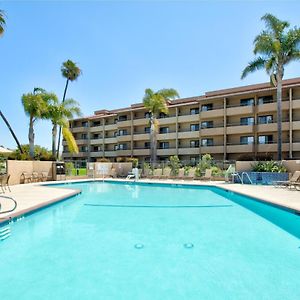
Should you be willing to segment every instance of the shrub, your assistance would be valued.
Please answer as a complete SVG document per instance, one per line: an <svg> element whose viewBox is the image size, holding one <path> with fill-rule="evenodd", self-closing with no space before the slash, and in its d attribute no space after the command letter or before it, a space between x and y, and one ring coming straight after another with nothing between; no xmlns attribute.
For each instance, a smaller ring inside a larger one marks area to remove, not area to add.
<svg viewBox="0 0 300 300"><path fill-rule="evenodd" d="M184 167L184 174L185 176L189 175L189 172L191 168L191 166L187 165L185 166Z"/></svg>
<svg viewBox="0 0 300 300"><path fill-rule="evenodd" d="M171 156L170 159L170 166L172 175L177 176L179 171L180 165L180 161L178 157L178 156L174 155L176 156Z"/></svg>
<svg viewBox="0 0 300 300"><path fill-rule="evenodd" d="M266 161L262 162L258 162L253 165L252 166L252 171L257 172L265 172L282 173L287 172L287 170L282 164L275 161Z"/></svg>
<svg viewBox="0 0 300 300"><path fill-rule="evenodd" d="M70 177L72 174L72 172L74 168L74 163L72 162L67 162L65 163L66 175L67 173Z"/></svg>
<svg viewBox="0 0 300 300"><path fill-rule="evenodd" d="M110 160L106 158L102 157L103 158L97 159L97 162L110 162Z"/></svg>
<svg viewBox="0 0 300 300"><path fill-rule="evenodd" d="M197 165L196 167L195 174L197 177L201 177L202 176L202 172L205 172L206 169L210 169L212 167L212 163L213 159L211 155L209 154L204 154L201 159Z"/></svg>
<svg viewBox="0 0 300 300"><path fill-rule="evenodd" d="M139 163L137 158L129 158L128 157L127 162L132 162L132 166L133 168L137 168L138 167L138 163Z"/></svg>

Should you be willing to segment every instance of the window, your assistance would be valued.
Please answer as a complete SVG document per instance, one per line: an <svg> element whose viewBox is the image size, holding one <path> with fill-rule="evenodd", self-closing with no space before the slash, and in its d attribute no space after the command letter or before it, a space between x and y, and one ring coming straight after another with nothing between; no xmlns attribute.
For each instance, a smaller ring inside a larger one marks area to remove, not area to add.
<svg viewBox="0 0 300 300"><path fill-rule="evenodd" d="M117 151L118 149L118 145L114 145L114 151Z"/></svg>
<svg viewBox="0 0 300 300"><path fill-rule="evenodd" d="M258 99L258 103L259 105L263 104L272 103L273 101L273 96L271 95L267 96L259 97Z"/></svg>
<svg viewBox="0 0 300 300"><path fill-rule="evenodd" d="M123 130L119 130L119 136L122 136L127 135L127 130L125 129Z"/></svg>
<svg viewBox="0 0 300 300"><path fill-rule="evenodd" d="M259 116L258 119L258 123L261 124L266 124L273 123L273 116L271 115L267 115L265 116Z"/></svg>
<svg viewBox="0 0 300 300"><path fill-rule="evenodd" d="M190 162L192 166L195 166L197 164L198 160L198 158L196 157L190 157Z"/></svg>
<svg viewBox="0 0 300 300"><path fill-rule="evenodd" d="M194 108L190 109L190 115L194 115L199 114L199 108Z"/></svg>
<svg viewBox="0 0 300 300"><path fill-rule="evenodd" d="M101 151L101 147L99 146L93 146L93 152L100 152Z"/></svg>
<svg viewBox="0 0 300 300"><path fill-rule="evenodd" d="M162 134L169 133L169 127L162 127L159 129L159 133Z"/></svg>
<svg viewBox="0 0 300 300"><path fill-rule="evenodd" d="M159 148L162 149L169 149L169 142L160 142L159 144Z"/></svg>
<svg viewBox="0 0 300 300"><path fill-rule="evenodd" d="M201 111L208 111L213 109L213 104L211 103L209 104L205 104L201 106Z"/></svg>
<svg viewBox="0 0 300 300"><path fill-rule="evenodd" d="M244 118L240 118L240 125L253 125L254 123L254 117L242 117Z"/></svg>
<svg viewBox="0 0 300 300"><path fill-rule="evenodd" d="M190 142L190 146L191 148L195 148L199 147L199 140L191 140Z"/></svg>
<svg viewBox="0 0 300 300"><path fill-rule="evenodd" d="M82 123L82 127L88 127L88 122L87 121L83 121Z"/></svg>
<svg viewBox="0 0 300 300"><path fill-rule="evenodd" d="M88 152L88 147L86 146L81 146L80 148L80 152Z"/></svg>
<svg viewBox="0 0 300 300"><path fill-rule="evenodd" d="M247 99L241 99L240 102L240 106L250 106L254 105L254 98L249 98Z"/></svg>
<svg viewBox="0 0 300 300"><path fill-rule="evenodd" d="M92 139L97 139L101 138L99 134L93 134Z"/></svg>
<svg viewBox="0 0 300 300"><path fill-rule="evenodd" d="M150 118L150 112L146 112L144 115L145 118Z"/></svg>
<svg viewBox="0 0 300 300"><path fill-rule="evenodd" d="M118 136L118 132L116 130L114 133L114 137L117 137Z"/></svg>
<svg viewBox="0 0 300 300"><path fill-rule="evenodd" d="M82 133L84 134L81 134L81 139L86 140L88 137L86 133Z"/></svg>
<svg viewBox="0 0 300 300"><path fill-rule="evenodd" d="M99 121L94 121L92 124L93 127L100 126L101 124L101 122Z"/></svg>
<svg viewBox="0 0 300 300"><path fill-rule="evenodd" d="M199 124L191 124L190 127L190 131L199 131Z"/></svg>
<svg viewBox="0 0 300 300"><path fill-rule="evenodd" d="M244 136L240 137L240 144L243 145L253 144L254 142L254 137L252 136Z"/></svg>
<svg viewBox="0 0 300 300"><path fill-rule="evenodd" d="M159 118L166 118L167 116L165 113L161 112L160 111Z"/></svg>
<svg viewBox="0 0 300 300"><path fill-rule="evenodd" d="M144 145L145 149L150 149L150 142L145 142Z"/></svg>
<svg viewBox="0 0 300 300"><path fill-rule="evenodd" d="M150 127L145 127L144 130L145 133L150 133Z"/></svg>
<svg viewBox="0 0 300 300"><path fill-rule="evenodd" d="M127 119L127 115L122 115L118 117L118 121L126 121Z"/></svg>
<svg viewBox="0 0 300 300"><path fill-rule="evenodd" d="M273 143L273 135L262 135L258 137L258 143L261 144L268 144Z"/></svg>
<svg viewBox="0 0 300 300"><path fill-rule="evenodd" d="M211 138L204 138L206 139L202 139L201 142L201 146L213 146L213 139Z"/></svg>
<svg viewBox="0 0 300 300"><path fill-rule="evenodd" d="M127 144L119 144L118 149L119 150L127 150Z"/></svg>
<svg viewBox="0 0 300 300"><path fill-rule="evenodd" d="M201 127L202 129L209 128L213 128L213 121L204 121L202 122L201 123Z"/></svg>

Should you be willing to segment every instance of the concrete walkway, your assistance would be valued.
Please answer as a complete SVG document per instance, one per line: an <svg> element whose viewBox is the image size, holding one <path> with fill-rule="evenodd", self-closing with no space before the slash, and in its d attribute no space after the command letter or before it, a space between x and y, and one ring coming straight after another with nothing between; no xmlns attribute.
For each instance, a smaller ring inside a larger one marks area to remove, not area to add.
<svg viewBox="0 0 300 300"><path fill-rule="evenodd" d="M43 186L39 183L32 184L28 184L16 185L11 187L11 192L7 192L2 195L11 197L17 201L18 205L16 210L10 213L0 214L0 223L10 219L38 209L49 204L64 200L66 198L79 194L80 190L70 188L70 185L66 188L58 188L54 186ZM212 181L164 180L157 180L143 179L138 182L157 183L155 182L164 183L200 185L210 185L219 187L264 201L291 209L300 212L300 191L292 190L285 188L276 188L272 186L243 185L239 184L230 184L218 181ZM1 211L8 210L13 207L13 202L8 199L4 199L0 197ZM118 181L125 182L125 179L106 179L109 181ZM74 180L73 180L67 182L79 182ZM79 180L82 181L89 181L87 180Z"/></svg>

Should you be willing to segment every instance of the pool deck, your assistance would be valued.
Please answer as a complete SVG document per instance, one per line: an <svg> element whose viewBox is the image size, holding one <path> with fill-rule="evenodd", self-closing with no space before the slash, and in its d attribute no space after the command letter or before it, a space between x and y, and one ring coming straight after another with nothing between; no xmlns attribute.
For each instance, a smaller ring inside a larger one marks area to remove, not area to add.
<svg viewBox="0 0 300 300"><path fill-rule="evenodd" d="M72 189L69 185L64 188L58 188L54 186L49 186L41 185L41 183L34 183L30 184L26 184L11 186L11 192L6 191L5 195L0 192L0 196L6 196L11 197L16 200L18 204L17 208L13 212L2 214L0 214L0 223L8 221L11 218L15 218L49 205L66 199L80 193L79 189ZM290 209L297 212L300 212L300 191L270 186L233 184L217 181L206 181L172 180L157 180L143 179L138 182L153 183L157 183L199 185L203 185L216 186L231 191L255 198L259 200ZM1 210L8 210L13 206L13 202L10 200L1 200L2 207ZM124 179L107 179L107 181L127 182ZM80 182L89 181L91 180L70 180L69 182ZM53 182L56 183L65 183L63 182Z"/></svg>

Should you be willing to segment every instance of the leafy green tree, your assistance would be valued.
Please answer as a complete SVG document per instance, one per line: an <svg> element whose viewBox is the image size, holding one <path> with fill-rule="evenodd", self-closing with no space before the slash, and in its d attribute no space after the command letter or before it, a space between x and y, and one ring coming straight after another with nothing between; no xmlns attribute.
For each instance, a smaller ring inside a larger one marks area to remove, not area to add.
<svg viewBox="0 0 300 300"><path fill-rule="evenodd" d="M51 120L52 124L52 153L53 157L56 157L56 150L57 130L58 126L62 127L63 138L64 137L66 141L70 152L73 153L78 153L78 148L76 142L72 133L69 129L69 119L74 118L74 116L78 116L82 114L81 113L79 103L72 99L65 99L65 102L59 103L57 96L48 104L47 111L45 117L46 119Z"/></svg>
<svg viewBox="0 0 300 300"><path fill-rule="evenodd" d="M261 18L265 23L266 28L254 39L254 53L257 57L247 65L248 66L243 70L241 78L245 78L248 74L264 68L270 76L271 84L277 87L277 126L278 138L277 143L278 147L277 151L278 156L278 160L282 160L282 82L284 74L284 69L286 65L293 61L300 59L300 53L299 49L300 39L300 29L296 27L290 29L290 24L286 21L282 21L271 14L266 14Z"/></svg>
<svg viewBox="0 0 300 300"><path fill-rule="evenodd" d="M62 103L66 102L65 101L67 91L69 82L71 81L72 82L78 79L78 78L81 74L82 73L80 68L74 62L70 60L66 60L68 61L63 62L61 69L61 73L64 78L66 78L66 83L64 91ZM58 137L57 154L57 158L59 157L59 153L61 137L61 132L62 128L60 125Z"/></svg>
<svg viewBox="0 0 300 300"><path fill-rule="evenodd" d="M18 148L9 155L9 159L20 160L30 160L32 159L29 153L30 149L30 145L28 144L24 144L26 145L22 145L23 152L22 154ZM34 154L33 158L36 160L47 160L47 161L52 159L51 152L46 148L42 147L38 145L35 145L34 148Z"/></svg>
<svg viewBox="0 0 300 300"><path fill-rule="evenodd" d="M170 164L171 172L173 176L177 176L178 175L181 164L180 165L180 160L177 155L173 155L175 156L170 156Z"/></svg>
<svg viewBox="0 0 300 300"><path fill-rule="evenodd" d="M45 119L47 114L48 104L56 99L56 94L46 92L44 89L38 88L34 88L33 93L23 94L22 98L22 102L25 113L29 118L29 130L28 134L29 144L29 154L32 159L34 159L34 138L35 140L34 125L38 119Z"/></svg>
<svg viewBox="0 0 300 300"><path fill-rule="evenodd" d="M0 109L0 115L4 122L8 128L16 143L21 152L22 152L22 149L18 139L15 133L9 123L7 119L4 115ZM0 38L3 35L4 31L4 30L6 23L4 15L4 11L2 10L0 10Z"/></svg>
<svg viewBox="0 0 300 300"><path fill-rule="evenodd" d="M145 107L149 112L150 116L150 134L151 156L151 162L155 165L157 158L157 137L156 137L159 126L159 123L157 119L160 113L168 114L168 108L167 103L168 101L179 97L178 92L174 89L162 89L156 92L149 88L145 90L145 94L143 99L143 103Z"/></svg>

